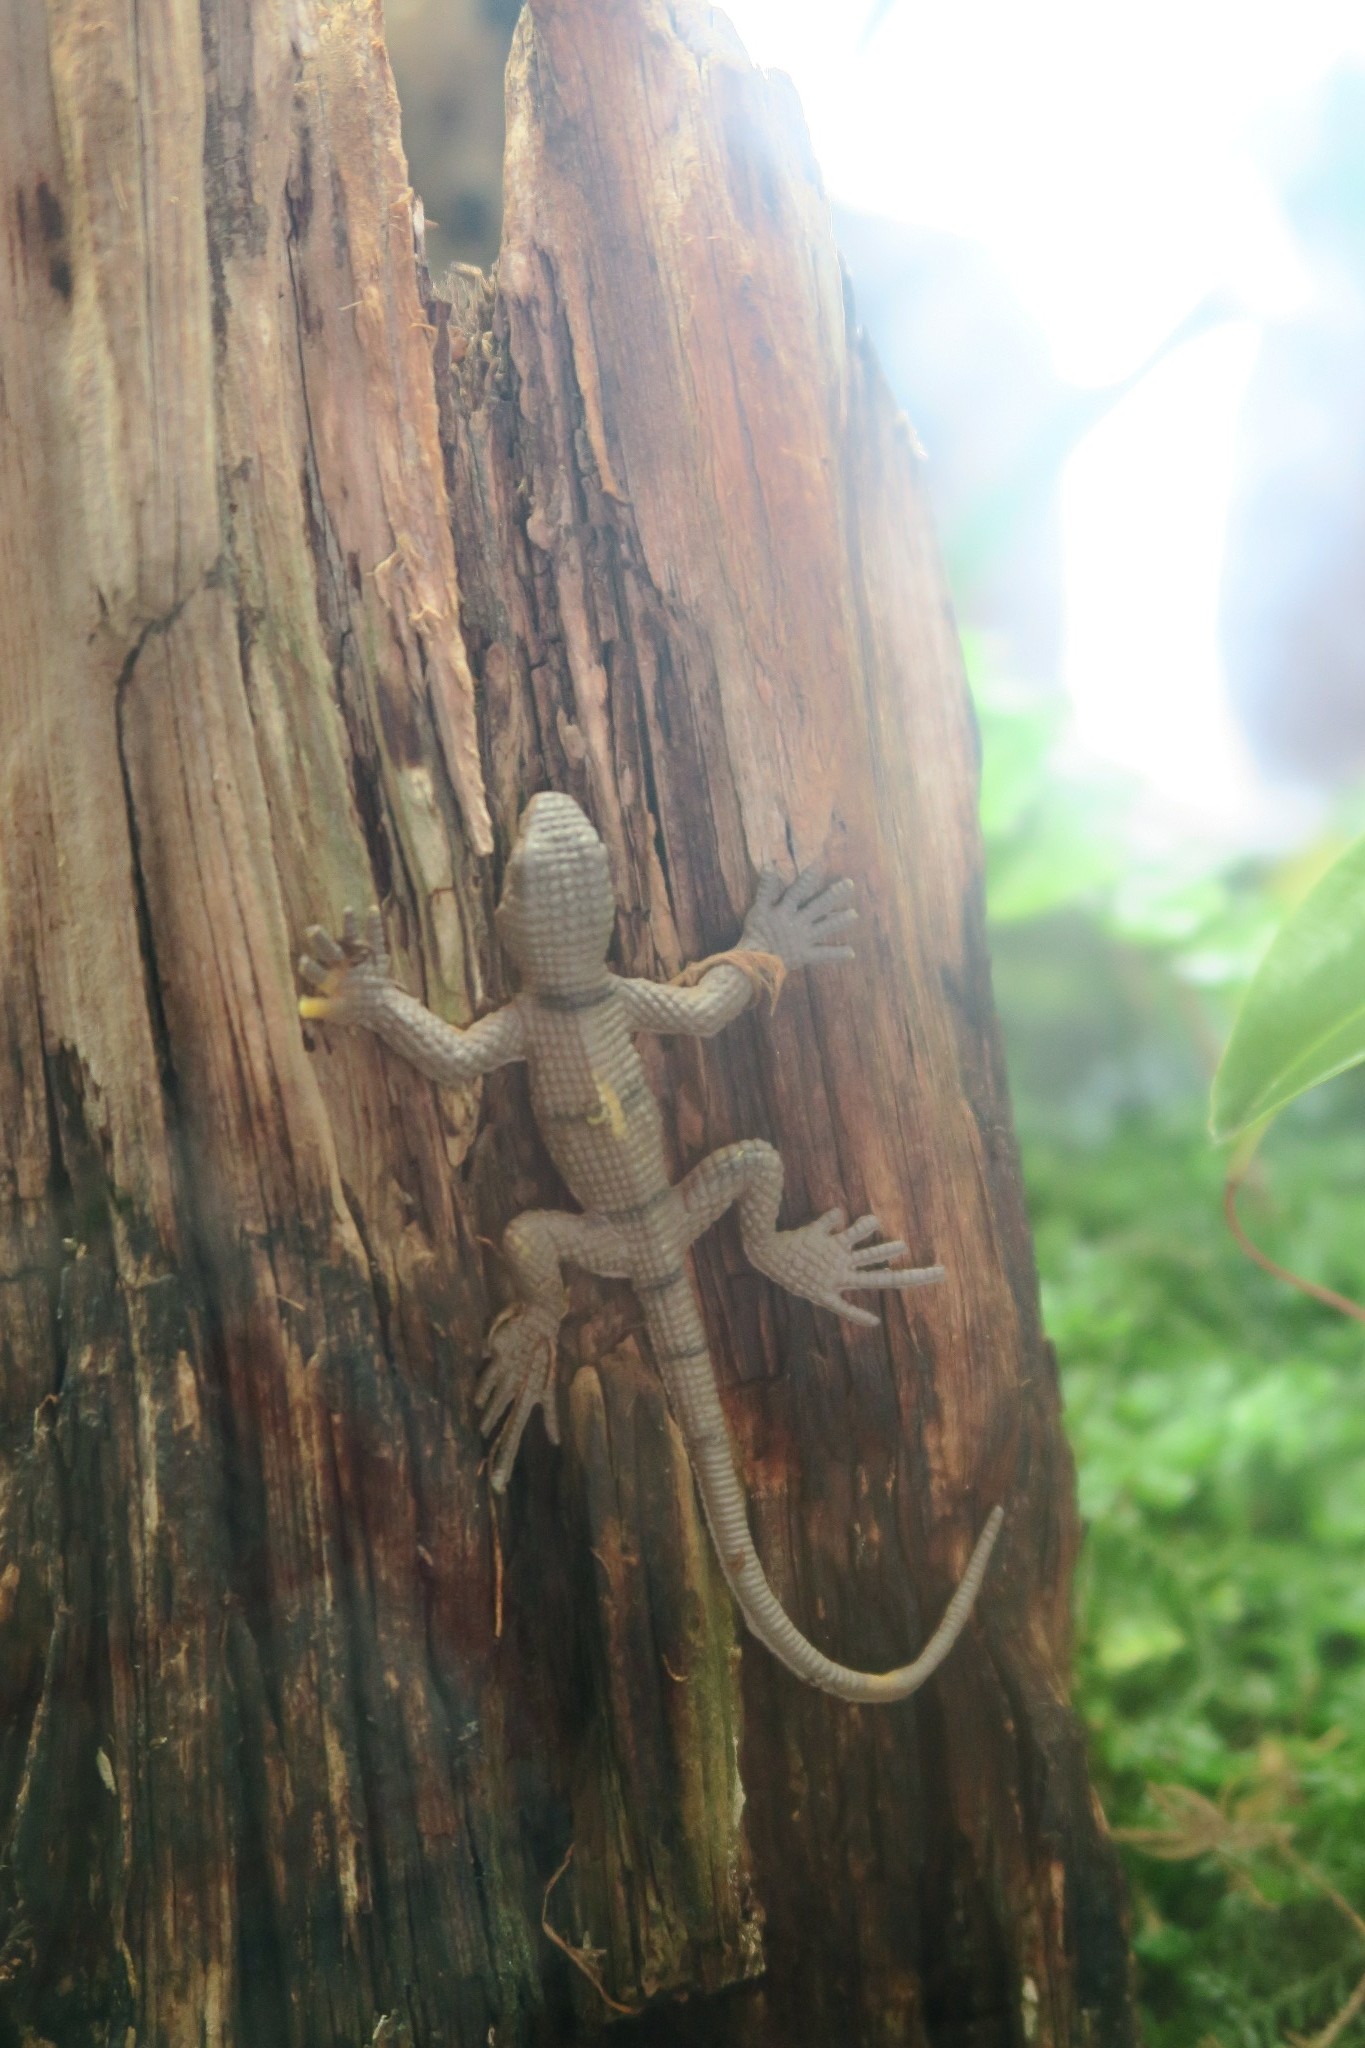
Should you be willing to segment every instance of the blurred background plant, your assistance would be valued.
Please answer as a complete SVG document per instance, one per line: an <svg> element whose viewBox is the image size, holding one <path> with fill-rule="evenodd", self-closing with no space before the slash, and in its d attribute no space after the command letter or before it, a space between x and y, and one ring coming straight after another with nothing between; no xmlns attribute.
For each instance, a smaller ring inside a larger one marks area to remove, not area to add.
<svg viewBox="0 0 1365 2048"><path fill-rule="evenodd" d="M1356 0L1147 0L1143 7L1000 0L731 0L727 9L755 60L791 71L809 118L861 316L923 445L983 732L983 806L995 973L1049 1330L1059 1355L1087 1532L1076 1590L1078 1700L1092 1733L1097 1784L1128 1856L1145 2027L1151 2048L1365 2045L1365 1380L1360 1328L1251 1266L1222 1221L1225 1155L1208 1138L1209 1087L1242 991L1280 923L1365 819L1365 20ZM511 0L388 0L388 27L414 180L430 211L432 268L497 255L502 68L516 11ZM1279 1117L1242 1193L1243 1220L1279 1262L1348 1297L1365 1298L1365 1083L1359 1070L1312 1091Z"/></svg>
<svg viewBox="0 0 1365 2048"><path fill-rule="evenodd" d="M1158 846L1137 820L1139 793L1067 762L1064 713L991 680L979 648L973 663L984 738L984 803L994 967L1042 1281L1044 1320L1060 1357L1086 1533L1076 1594L1079 1701L1093 1736L1099 1788L1112 1824L1127 1832L1143 2005L1152 2048L1263 2048L1327 2027L1365 1974L1365 1939L1333 1903L1329 1886L1359 1909L1365 1901L1365 1376L1359 1328L1255 1269L1227 1233L1221 1206L1226 1157L1208 1138L1209 1083L1241 989L1268 938L1323 858L1199 857L1181 840ZM1242 1206L1281 1261L1359 1299L1365 1287L1365 1087L1355 1072L1300 1100L1279 1121ZM1184 1794L1223 1818L1213 1832L1169 1832L1169 1802ZM1162 1861L1141 1830L1167 1825Z"/></svg>

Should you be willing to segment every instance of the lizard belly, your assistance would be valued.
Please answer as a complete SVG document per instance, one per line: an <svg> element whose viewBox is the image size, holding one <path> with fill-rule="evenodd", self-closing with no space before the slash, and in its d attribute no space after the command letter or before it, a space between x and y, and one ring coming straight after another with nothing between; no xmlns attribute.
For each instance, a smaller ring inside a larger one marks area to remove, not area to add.
<svg viewBox="0 0 1365 2048"><path fill-rule="evenodd" d="M534 1116L548 1150L569 1190L582 1207L627 1224L646 1217L654 1206L662 1207L670 1195L661 1117L633 1044L620 1001L613 990L598 1006L567 1015L533 1000L528 1031L528 1056Z"/></svg>

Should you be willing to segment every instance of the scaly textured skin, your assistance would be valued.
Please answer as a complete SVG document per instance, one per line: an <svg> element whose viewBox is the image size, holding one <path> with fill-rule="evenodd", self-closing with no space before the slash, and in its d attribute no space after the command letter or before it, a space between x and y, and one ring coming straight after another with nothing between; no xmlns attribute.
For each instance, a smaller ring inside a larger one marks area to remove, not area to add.
<svg viewBox="0 0 1365 2048"><path fill-rule="evenodd" d="M369 1029L433 1081L456 1086L514 1060L527 1061L536 1121L555 1164L583 1213L527 1212L511 1223L503 1243L518 1295L490 1330L490 1361L476 1392L485 1435L499 1429L490 1479L503 1490L531 1411L541 1404L551 1440L559 1441L553 1386L557 1335L567 1304L561 1269L567 1264L630 1282L640 1300L654 1357L683 1435L722 1569L751 1632L802 1680L852 1702L891 1702L914 1692L952 1649L980 1586L1003 1515L994 1508L935 1634L914 1662L882 1674L854 1671L827 1658L802 1635L779 1604L756 1556L687 1256L688 1247L732 1204L737 1204L744 1248L754 1267L790 1291L854 1322L876 1325L877 1317L843 1299L847 1290L907 1288L941 1279L943 1269L895 1267L906 1245L876 1241L880 1226L870 1214L847 1226L837 1209L793 1231L777 1230L783 1167L773 1147L753 1139L709 1155L676 1187L667 1180L661 1116L631 1039L636 1030L711 1036L750 1004L758 978L721 961L689 989L615 977L605 963L616 914L605 849L579 806L561 793L534 796L524 814L497 915L501 939L521 973L522 991L509 1005L463 1032L445 1024L398 987L389 974L379 913L372 911L364 937L349 911L340 944L314 926L300 974L318 993L300 1000L301 1015ZM787 969L852 959L840 937L855 920L850 885L809 871L784 890L778 876L765 874L736 951L775 955Z"/></svg>

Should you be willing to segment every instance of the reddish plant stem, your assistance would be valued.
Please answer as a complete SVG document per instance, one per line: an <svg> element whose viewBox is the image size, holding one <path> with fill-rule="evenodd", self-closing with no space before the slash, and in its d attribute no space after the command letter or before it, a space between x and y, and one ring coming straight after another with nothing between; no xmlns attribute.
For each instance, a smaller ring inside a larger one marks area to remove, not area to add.
<svg viewBox="0 0 1365 2048"><path fill-rule="evenodd" d="M1266 1272L1298 1289L1326 1306L1358 1321L1365 1322L1365 1306L1333 1290L1326 1288L1279 1264L1257 1246L1245 1231L1237 1211L1236 1202L1241 1183L1239 1178L1230 1177L1224 1186L1224 1213L1233 1236L1244 1253Z"/></svg>

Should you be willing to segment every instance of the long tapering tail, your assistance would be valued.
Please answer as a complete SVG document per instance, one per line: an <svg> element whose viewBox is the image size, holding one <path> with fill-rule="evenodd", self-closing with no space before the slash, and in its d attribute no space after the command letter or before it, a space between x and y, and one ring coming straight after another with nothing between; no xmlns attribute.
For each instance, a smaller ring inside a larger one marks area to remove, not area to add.
<svg viewBox="0 0 1365 2048"><path fill-rule="evenodd" d="M695 1479L724 1575L752 1634L797 1676L814 1687L854 1703L887 1703L904 1699L917 1690L945 1659L963 1628L981 1584L1003 1520L1003 1508L996 1506L986 1521L961 1580L929 1642L911 1663L883 1673L860 1672L829 1659L805 1638L782 1607L764 1573L752 1541L747 1509L691 1283L681 1282L670 1298L656 1298L649 1313L650 1335L669 1399L689 1452Z"/></svg>

